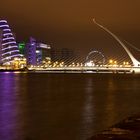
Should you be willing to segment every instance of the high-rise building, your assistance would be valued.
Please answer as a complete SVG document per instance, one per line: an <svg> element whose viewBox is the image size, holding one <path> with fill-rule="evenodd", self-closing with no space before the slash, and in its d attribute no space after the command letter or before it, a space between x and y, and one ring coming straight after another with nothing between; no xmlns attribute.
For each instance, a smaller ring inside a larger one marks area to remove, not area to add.
<svg viewBox="0 0 140 140"><path fill-rule="evenodd" d="M46 57L50 57L50 46L46 44L40 43L38 43L35 39L31 37L25 48L25 55L27 59L27 64L30 65L40 65L42 62Z"/></svg>
<svg viewBox="0 0 140 140"><path fill-rule="evenodd" d="M0 36L1 39L0 44L0 53L1 55L0 60L3 65L8 64L9 64L13 61L15 57L20 57L20 55L16 41L14 36L6 20L0 20L0 33L1 31Z"/></svg>
<svg viewBox="0 0 140 140"><path fill-rule="evenodd" d="M26 45L26 55L27 61L27 65L36 65L36 49L37 45L36 44L36 40L34 38L30 37L30 39L28 43Z"/></svg>

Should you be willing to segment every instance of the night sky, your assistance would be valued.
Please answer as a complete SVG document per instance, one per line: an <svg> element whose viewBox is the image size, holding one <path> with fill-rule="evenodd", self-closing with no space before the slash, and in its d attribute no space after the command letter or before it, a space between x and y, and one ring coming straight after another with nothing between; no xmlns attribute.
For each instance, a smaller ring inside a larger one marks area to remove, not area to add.
<svg viewBox="0 0 140 140"><path fill-rule="evenodd" d="M0 15L2 19L7 19L13 30L16 34L18 41L23 41L27 40L30 36L34 37L38 40L49 44L55 48L70 48L76 50L80 50L80 53L87 53L91 50L99 50L107 54L113 54L115 49L121 49L115 40L92 22L92 18L96 18L98 22L106 27L122 39L129 41L137 47L140 48L140 0L1 0L0 5Z"/></svg>

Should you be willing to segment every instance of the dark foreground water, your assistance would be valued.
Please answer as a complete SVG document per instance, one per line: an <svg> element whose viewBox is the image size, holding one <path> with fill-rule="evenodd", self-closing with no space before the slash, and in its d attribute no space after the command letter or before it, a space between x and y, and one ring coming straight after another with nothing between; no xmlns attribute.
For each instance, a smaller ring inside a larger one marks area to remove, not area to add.
<svg viewBox="0 0 140 140"><path fill-rule="evenodd" d="M85 140L95 134L118 122L128 116L134 113L140 112L140 75L133 75L101 74L56 74L14 73L0 73L0 140Z"/></svg>

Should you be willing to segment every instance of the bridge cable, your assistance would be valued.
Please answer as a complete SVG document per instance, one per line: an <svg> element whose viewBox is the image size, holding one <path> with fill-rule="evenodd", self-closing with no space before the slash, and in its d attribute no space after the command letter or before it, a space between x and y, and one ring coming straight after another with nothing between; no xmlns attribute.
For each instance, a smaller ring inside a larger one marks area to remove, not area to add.
<svg viewBox="0 0 140 140"><path fill-rule="evenodd" d="M125 40L123 41L125 42L131 47L136 50L140 52L140 49L136 47L132 44L129 42Z"/></svg>

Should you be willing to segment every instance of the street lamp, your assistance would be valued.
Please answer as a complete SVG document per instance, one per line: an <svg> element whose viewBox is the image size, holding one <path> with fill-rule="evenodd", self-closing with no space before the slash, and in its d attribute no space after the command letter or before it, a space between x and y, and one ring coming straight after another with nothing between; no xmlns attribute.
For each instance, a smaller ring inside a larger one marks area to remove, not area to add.
<svg viewBox="0 0 140 140"><path fill-rule="evenodd" d="M113 62L113 60L111 58L109 61L109 64L112 64Z"/></svg>

